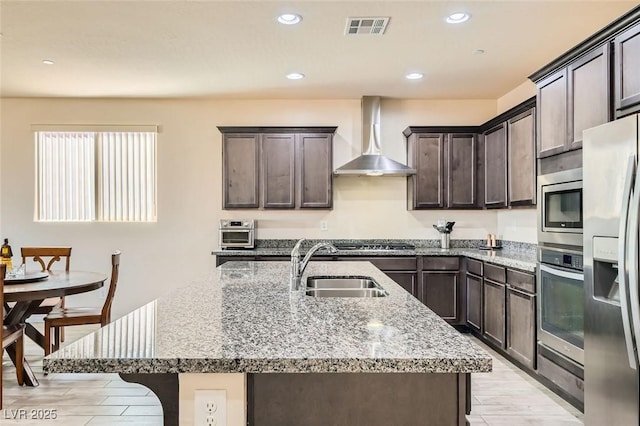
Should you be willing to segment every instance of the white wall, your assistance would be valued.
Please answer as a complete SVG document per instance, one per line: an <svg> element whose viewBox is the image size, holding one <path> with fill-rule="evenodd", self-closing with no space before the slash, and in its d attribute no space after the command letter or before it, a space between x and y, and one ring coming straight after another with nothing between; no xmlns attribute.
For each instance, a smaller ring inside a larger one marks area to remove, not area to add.
<svg viewBox="0 0 640 426"><path fill-rule="evenodd" d="M117 248L123 251L120 281L114 305L114 317L119 316L211 270L215 265L211 250L218 248L217 231L218 219L225 217L252 217L258 219L258 238L438 238L431 226L439 218L457 221L452 238L484 238L488 232L498 233L497 214L493 211L406 211L406 179L394 177L336 177L334 183L334 209L330 211L221 211L221 136L216 125L338 125L334 148L334 166L338 166L360 153L360 100L258 100L252 101L164 100L2 99L0 184L0 228L16 250L25 245L69 245L73 247L72 268L109 272L109 253ZM31 128L32 124L156 124L160 126L158 141L158 222L137 224L117 223L38 223L33 221L34 197L34 143ZM383 152L398 161L406 161L404 137L401 132L409 125L479 124L496 115L496 100L452 101L418 101L384 100L382 106ZM102 303L99 293L71 297L70 305ZM328 221L329 231L320 231L320 220Z"/></svg>
<svg viewBox="0 0 640 426"><path fill-rule="evenodd" d="M497 114L500 114L515 106L529 98L536 95L536 86L532 81L527 80L501 97L497 99Z"/></svg>
<svg viewBox="0 0 640 426"><path fill-rule="evenodd" d="M508 210L501 210L497 211L497 234L499 239L537 244L537 228L536 224L537 214L535 208L519 208Z"/></svg>

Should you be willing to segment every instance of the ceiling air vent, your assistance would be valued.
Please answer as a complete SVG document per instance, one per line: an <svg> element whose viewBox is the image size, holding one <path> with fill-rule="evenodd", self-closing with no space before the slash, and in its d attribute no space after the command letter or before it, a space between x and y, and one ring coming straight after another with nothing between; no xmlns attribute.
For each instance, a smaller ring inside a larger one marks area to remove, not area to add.
<svg viewBox="0 0 640 426"><path fill-rule="evenodd" d="M382 35L386 30L390 17L349 17L347 21L345 32L346 35Z"/></svg>

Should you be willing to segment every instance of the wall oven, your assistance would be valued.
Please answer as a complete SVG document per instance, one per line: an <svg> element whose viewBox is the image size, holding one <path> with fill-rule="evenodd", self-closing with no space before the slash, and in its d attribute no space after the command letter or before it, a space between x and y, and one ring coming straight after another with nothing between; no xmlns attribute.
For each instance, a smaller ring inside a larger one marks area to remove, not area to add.
<svg viewBox="0 0 640 426"><path fill-rule="evenodd" d="M581 365L584 365L584 293L583 257L581 252L564 249L546 248L539 248L538 283L539 323L538 327L539 341L544 345L553 349Z"/></svg>
<svg viewBox="0 0 640 426"><path fill-rule="evenodd" d="M580 168L538 176L538 239L541 244L547 243L583 247L583 234L582 179L582 169Z"/></svg>
<svg viewBox="0 0 640 426"><path fill-rule="evenodd" d="M231 249L238 248L249 249L254 248L254 237L255 229L254 220L235 220L224 219L220 220L219 233L219 244L222 249Z"/></svg>

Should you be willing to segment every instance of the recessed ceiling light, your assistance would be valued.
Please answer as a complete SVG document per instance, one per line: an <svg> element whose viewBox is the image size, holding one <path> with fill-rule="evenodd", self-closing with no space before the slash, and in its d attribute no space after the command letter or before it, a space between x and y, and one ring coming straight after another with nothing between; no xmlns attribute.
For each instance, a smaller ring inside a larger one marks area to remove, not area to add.
<svg viewBox="0 0 640 426"><path fill-rule="evenodd" d="M405 77L410 80L415 80L422 79L424 76L424 74L417 72L414 72L407 74Z"/></svg>
<svg viewBox="0 0 640 426"><path fill-rule="evenodd" d="M291 13L286 13L278 16L277 20L281 23L287 25L293 25L298 23L301 22L302 18L300 15Z"/></svg>
<svg viewBox="0 0 640 426"><path fill-rule="evenodd" d="M293 72L288 74L287 73L286 77L291 80L298 80L304 78L305 76L304 74L296 72Z"/></svg>
<svg viewBox="0 0 640 426"><path fill-rule="evenodd" d="M467 13L462 12L458 12L450 15L445 19L447 23L454 24L462 23L470 19L471 15Z"/></svg>
<svg viewBox="0 0 640 426"><path fill-rule="evenodd" d="M45 59L47 60L43 60L42 63L46 65L53 65L55 62L52 60L51 60Z"/></svg>

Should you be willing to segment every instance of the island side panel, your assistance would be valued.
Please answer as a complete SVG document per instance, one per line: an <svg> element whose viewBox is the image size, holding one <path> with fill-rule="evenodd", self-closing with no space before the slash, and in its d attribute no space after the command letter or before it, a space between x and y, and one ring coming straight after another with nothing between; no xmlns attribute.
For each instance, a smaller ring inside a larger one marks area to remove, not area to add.
<svg viewBox="0 0 640 426"><path fill-rule="evenodd" d="M347 424L351 426L404 426L422 425L427 426L464 426L469 404L468 374L446 373L425 374L421 373L277 373L273 374L248 374L248 426L324 426L334 424Z"/></svg>

